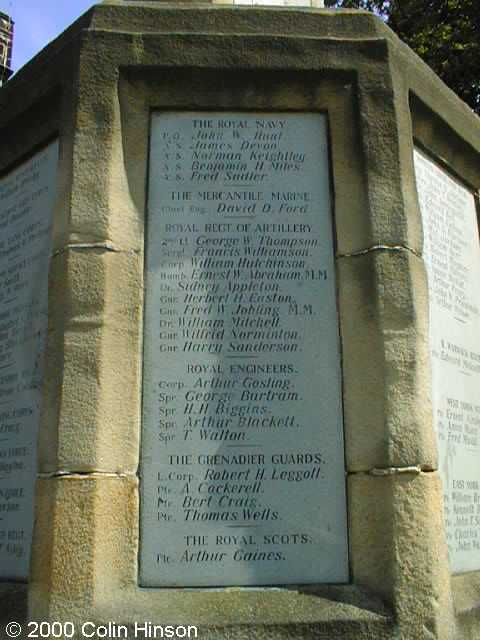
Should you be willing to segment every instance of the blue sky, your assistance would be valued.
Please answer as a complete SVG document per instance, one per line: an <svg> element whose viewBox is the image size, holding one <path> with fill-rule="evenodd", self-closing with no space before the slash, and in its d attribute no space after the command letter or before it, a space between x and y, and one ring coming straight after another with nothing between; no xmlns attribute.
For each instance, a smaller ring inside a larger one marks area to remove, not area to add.
<svg viewBox="0 0 480 640"><path fill-rule="evenodd" d="M0 11L9 14L15 22L15 27L13 58L12 65L15 72L52 40L68 27L74 21L96 2L89 0L0 0Z"/></svg>

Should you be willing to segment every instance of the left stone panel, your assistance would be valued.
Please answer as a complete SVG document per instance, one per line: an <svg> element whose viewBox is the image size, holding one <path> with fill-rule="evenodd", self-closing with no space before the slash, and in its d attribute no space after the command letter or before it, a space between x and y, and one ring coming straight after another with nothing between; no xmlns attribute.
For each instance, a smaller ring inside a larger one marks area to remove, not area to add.
<svg viewBox="0 0 480 640"><path fill-rule="evenodd" d="M58 142L56 140L0 179L0 453L0 579L23 580L28 578L33 525L33 514L37 453L37 438L41 406L41 392L48 314L48 275L51 247L53 210L55 197L58 159Z"/></svg>

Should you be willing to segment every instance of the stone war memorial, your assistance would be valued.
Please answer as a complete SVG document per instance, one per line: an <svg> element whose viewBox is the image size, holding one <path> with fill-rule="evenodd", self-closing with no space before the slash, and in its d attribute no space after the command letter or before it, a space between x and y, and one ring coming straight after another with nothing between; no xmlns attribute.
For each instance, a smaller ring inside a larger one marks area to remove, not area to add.
<svg viewBox="0 0 480 640"><path fill-rule="evenodd" d="M314 6L238 6L226 3L109 0L94 6L0 89L0 638L130 638L193 637L209 639L479 640L480 636L480 246L479 237L480 121L380 19L364 11L329 10Z"/></svg>

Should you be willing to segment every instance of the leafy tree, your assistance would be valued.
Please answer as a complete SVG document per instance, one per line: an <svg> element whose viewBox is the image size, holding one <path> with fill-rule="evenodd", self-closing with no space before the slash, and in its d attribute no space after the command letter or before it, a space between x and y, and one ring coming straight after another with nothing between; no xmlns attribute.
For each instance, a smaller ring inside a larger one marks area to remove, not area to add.
<svg viewBox="0 0 480 640"><path fill-rule="evenodd" d="M326 6L341 8L356 8L370 10L381 16L392 29L418 54L422 57L443 80L480 115L480 0L326 0Z"/></svg>

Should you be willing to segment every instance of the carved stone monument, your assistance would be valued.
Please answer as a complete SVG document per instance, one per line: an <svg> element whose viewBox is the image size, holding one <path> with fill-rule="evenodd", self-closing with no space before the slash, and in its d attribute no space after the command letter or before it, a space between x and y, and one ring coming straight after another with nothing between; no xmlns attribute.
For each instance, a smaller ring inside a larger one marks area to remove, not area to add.
<svg viewBox="0 0 480 640"><path fill-rule="evenodd" d="M179 633L190 625L204 638L474 639L480 635L480 244L479 240L480 128L478 118L372 13L320 10L317 3L207 3L109 0L93 7L0 90L0 635L23 631L25 637L99 637L152 638L161 625Z"/></svg>

